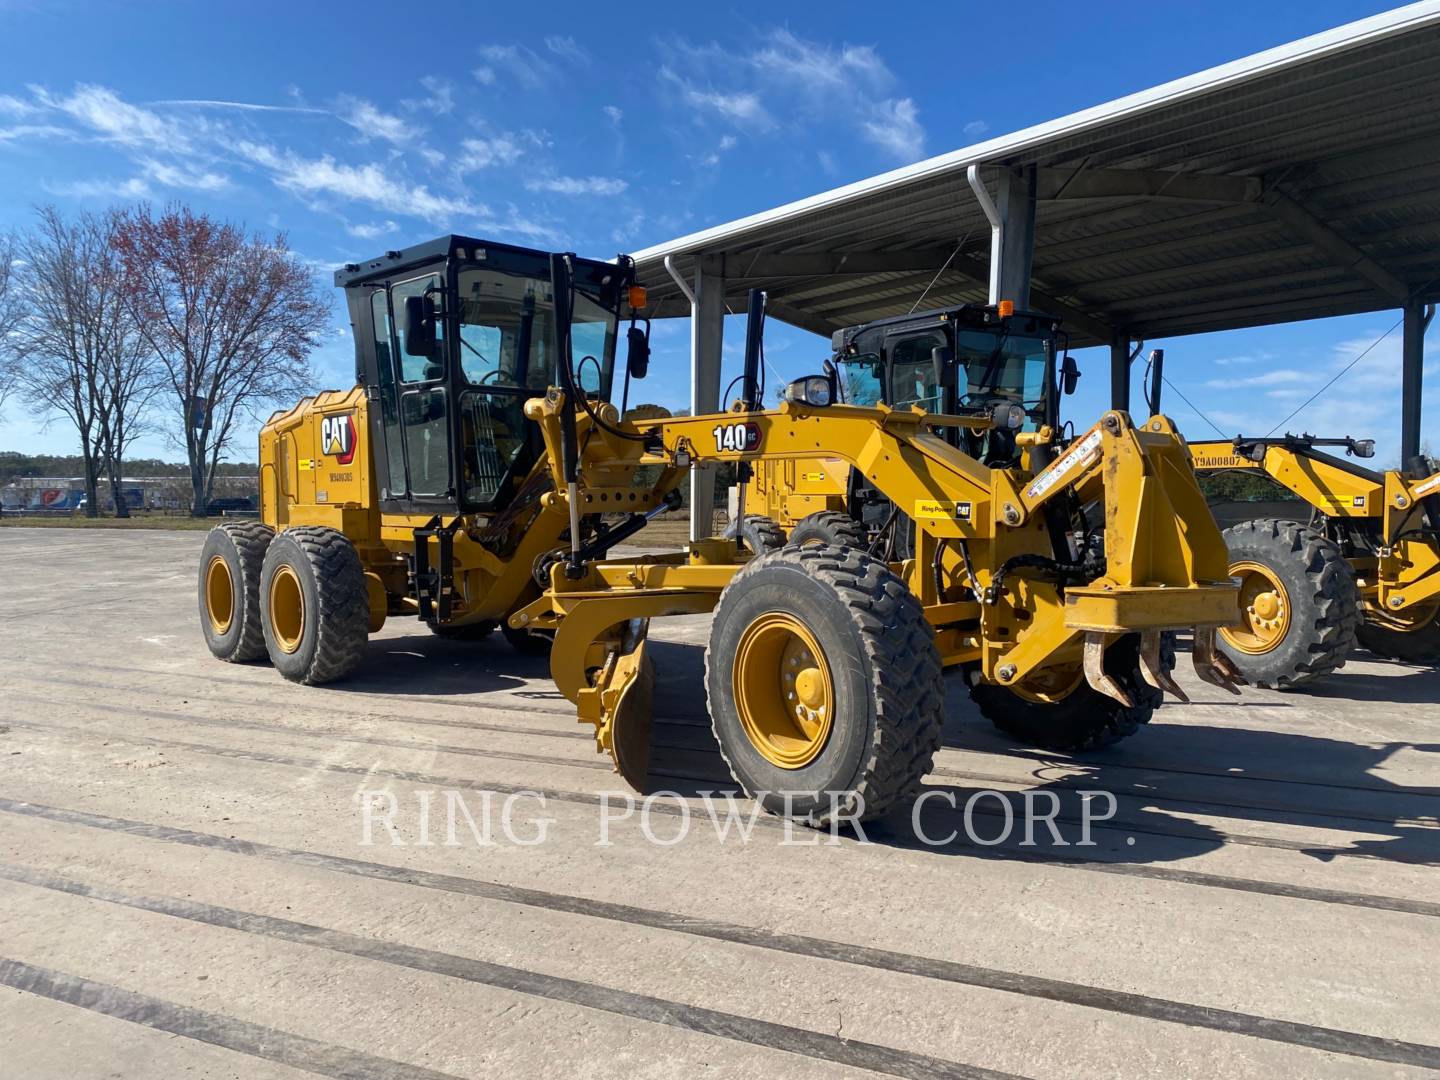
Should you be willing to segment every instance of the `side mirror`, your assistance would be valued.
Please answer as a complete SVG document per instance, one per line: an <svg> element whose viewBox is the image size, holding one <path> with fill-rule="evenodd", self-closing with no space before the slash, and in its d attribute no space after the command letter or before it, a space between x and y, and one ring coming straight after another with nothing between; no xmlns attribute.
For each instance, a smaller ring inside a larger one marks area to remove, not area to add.
<svg viewBox="0 0 1440 1080"><path fill-rule="evenodd" d="M945 391L955 390L956 385L956 369L954 353L952 349L947 346L937 346L932 349L931 358L935 383L938 388Z"/></svg>
<svg viewBox="0 0 1440 1080"><path fill-rule="evenodd" d="M1361 458L1373 458L1375 453L1375 441L1368 439L1366 440L1351 440L1350 445L1350 452L1355 456Z"/></svg>
<svg viewBox="0 0 1440 1080"><path fill-rule="evenodd" d="M632 325L627 331L627 369L631 379L642 380L647 376L650 356L650 347L647 335L641 328Z"/></svg>
<svg viewBox="0 0 1440 1080"><path fill-rule="evenodd" d="M405 297L403 347L408 355L419 357L433 357L437 349L434 300L426 295Z"/></svg>
<svg viewBox="0 0 1440 1080"><path fill-rule="evenodd" d="M1076 361L1067 353L1063 358L1061 368L1061 388L1064 395L1071 395L1075 392L1077 384L1081 374Z"/></svg>

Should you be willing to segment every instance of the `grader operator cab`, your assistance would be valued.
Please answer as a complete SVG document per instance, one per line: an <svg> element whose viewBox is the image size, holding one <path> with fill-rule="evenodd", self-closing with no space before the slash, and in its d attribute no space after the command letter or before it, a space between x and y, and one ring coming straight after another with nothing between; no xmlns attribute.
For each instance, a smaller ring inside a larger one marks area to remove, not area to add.
<svg viewBox="0 0 1440 1080"><path fill-rule="evenodd" d="M1035 432L1058 432L1059 395L1073 392L1080 371L1068 354L1056 361L1061 336L1056 319L1040 312L1015 311L1012 305L987 306L968 304L875 321L836 332L832 339L833 355L825 366L835 379L837 400L851 404L921 410L926 413L990 418L995 422L981 430L942 426L939 436L991 468L1029 467L1036 472L1048 463L1052 443ZM792 541L798 543L827 540L858 544L881 535L888 556L907 559L913 551L913 521L885 498L866 477L839 458L814 460L764 463L746 488L743 520L736 514L726 535L738 536L756 553Z"/></svg>
<svg viewBox="0 0 1440 1080"><path fill-rule="evenodd" d="M1440 475L1424 457L1412 460L1404 470L1375 471L1358 462L1374 455L1373 440L1290 435L1191 443L1196 470L1208 473L1238 472L1266 476L1309 506L1306 520L1259 519L1240 522L1225 531L1233 575L1240 587L1241 621L1221 631L1222 647L1249 681L1284 689L1303 685L1339 669L1357 643L1378 654L1414 663L1440 664Z"/></svg>
<svg viewBox="0 0 1440 1080"><path fill-rule="evenodd" d="M365 659L366 639L392 615L411 616L437 632L481 634L498 624L518 647L549 651L552 677L628 782L643 790L648 769L652 667L645 643L651 618L712 611L705 690L716 739L739 784L767 808L811 824L878 817L916 791L940 742L943 665L961 665L989 707L1038 740L1057 730L1079 746L1131 731L1173 684L1163 632L1193 628L1196 671L1223 687L1232 680L1213 648L1215 628L1233 619L1235 597L1218 532L1197 486L1186 446L1162 417L1137 428L1123 412L1109 412L1044 468L990 467L966 450L1002 426L992 409L936 418L908 408L835 402L829 375L799 381L776 410L757 408L763 295L753 293L743 394L727 413L676 418L655 407L627 408L631 380L643 376L648 353L642 296L628 258L604 263L449 236L340 271L356 336L358 386L321 394L271 418L261 433L262 521L221 525L208 536L198 575L201 625L213 654L231 662L268 658L288 679L310 684L345 677ZM844 544L792 545L756 558L732 541L712 537L673 553L612 560L607 552L675 502L692 465L840 458L915 521L914 557L891 562ZM1108 535L1102 562L1058 543L1075 501L1103 505ZM624 373L615 370L622 319L629 350ZM1020 433L1016 444L1043 450L1042 432Z"/></svg>

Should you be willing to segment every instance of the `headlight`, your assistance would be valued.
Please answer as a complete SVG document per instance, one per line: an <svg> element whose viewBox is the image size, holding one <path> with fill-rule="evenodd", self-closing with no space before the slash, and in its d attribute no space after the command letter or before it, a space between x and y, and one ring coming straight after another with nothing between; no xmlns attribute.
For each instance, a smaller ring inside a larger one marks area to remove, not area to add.
<svg viewBox="0 0 1440 1080"><path fill-rule="evenodd" d="M1019 429L1025 421L1026 415L1024 407L1019 404L1002 402L995 405L992 411L992 421L998 428Z"/></svg>
<svg viewBox="0 0 1440 1080"><path fill-rule="evenodd" d="M787 386L784 393L784 401L822 407L831 404L832 396L830 380L824 376L811 376L793 381Z"/></svg>

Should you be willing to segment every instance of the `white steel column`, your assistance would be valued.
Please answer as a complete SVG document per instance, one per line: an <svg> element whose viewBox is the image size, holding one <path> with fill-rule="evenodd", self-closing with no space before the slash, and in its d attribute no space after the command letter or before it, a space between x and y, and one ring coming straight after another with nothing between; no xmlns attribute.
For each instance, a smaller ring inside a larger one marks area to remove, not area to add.
<svg viewBox="0 0 1440 1080"><path fill-rule="evenodd" d="M713 413L719 410L724 314L725 314L723 264L719 257L703 255L697 258L693 290L691 337L691 415ZM714 467L694 467L690 479L690 535L692 540L702 539L712 534L715 479Z"/></svg>

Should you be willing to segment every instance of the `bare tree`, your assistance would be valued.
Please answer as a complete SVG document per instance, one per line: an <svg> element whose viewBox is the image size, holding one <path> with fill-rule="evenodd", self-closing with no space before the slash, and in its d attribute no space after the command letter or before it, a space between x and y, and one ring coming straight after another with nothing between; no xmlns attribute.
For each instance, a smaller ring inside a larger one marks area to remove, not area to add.
<svg viewBox="0 0 1440 1080"><path fill-rule="evenodd" d="M22 234L18 247L21 259L16 299L22 310L14 336L17 357L12 371L18 396L44 416L68 418L79 436L84 472L87 517L98 515L98 481L108 439L104 429L119 411L107 400L107 370L118 349L127 353L135 338L128 314L119 261L110 242L110 221L86 213L68 224L52 206L37 210L37 225Z"/></svg>
<svg viewBox="0 0 1440 1080"><path fill-rule="evenodd" d="M309 378L307 359L324 327L330 307L329 297L319 292L308 267L288 250L283 234L268 240L180 206L169 206L158 217L145 207L125 214L116 231L116 245L126 269L127 295L141 332L160 360L165 386L178 407L193 489L192 515L203 516L212 493L216 468L247 417L257 418L260 410L299 395Z"/></svg>
<svg viewBox="0 0 1440 1080"><path fill-rule="evenodd" d="M14 391L16 344L12 336L18 322L20 308L14 283L15 246L13 237L0 234L0 410L4 406L6 398Z"/></svg>
<svg viewBox="0 0 1440 1080"><path fill-rule="evenodd" d="M134 440L153 429L151 405L163 388L155 349L137 324L122 280L109 296L108 310L104 313L100 376L100 392L96 411L101 457L108 478L117 518L128 518L130 514L122 483L125 457ZM107 221L107 246L116 276L123 272L112 242L122 216L112 211Z"/></svg>

